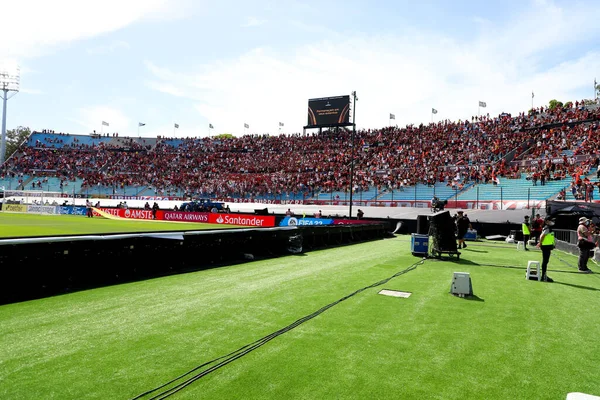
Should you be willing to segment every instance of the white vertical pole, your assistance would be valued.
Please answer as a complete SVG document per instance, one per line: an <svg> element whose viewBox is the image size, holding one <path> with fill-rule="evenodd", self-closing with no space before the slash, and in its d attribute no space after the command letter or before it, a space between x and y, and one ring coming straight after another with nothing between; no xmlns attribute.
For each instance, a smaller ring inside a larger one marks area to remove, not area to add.
<svg viewBox="0 0 600 400"><path fill-rule="evenodd" d="M8 94L8 90L5 85L4 90L3 105L2 128L1 134L0 155L0 165L4 164L5 159L6 147L6 122L7 108Z"/></svg>

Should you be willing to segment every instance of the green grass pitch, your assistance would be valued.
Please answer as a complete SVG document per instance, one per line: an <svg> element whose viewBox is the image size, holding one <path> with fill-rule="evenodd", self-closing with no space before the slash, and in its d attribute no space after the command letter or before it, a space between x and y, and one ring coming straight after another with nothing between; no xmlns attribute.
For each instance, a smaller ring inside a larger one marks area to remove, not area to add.
<svg viewBox="0 0 600 400"><path fill-rule="evenodd" d="M78 292L60 296L0 306L0 399L130 399L215 359L186 377L198 378L171 398L183 399L564 399L569 391L600 395L600 357L598 297L600 290L600 274L578 275L575 256L554 250L548 272L556 283L542 283L524 279L527 260L542 260L540 251L522 252L503 242L470 242L458 261L423 260L410 254L410 236L397 237L272 259ZM471 275L475 298L457 298L449 293L453 272L467 272ZM377 294L382 289L412 292L410 298L394 298ZM234 360L226 357L231 353L242 355ZM160 391L141 398L160 397ZM81 225L93 223L82 217Z"/></svg>
<svg viewBox="0 0 600 400"><path fill-rule="evenodd" d="M184 231L210 229L229 229L235 226L229 225L198 223L171 222L148 220L116 220L99 217L89 218L85 216L69 215L50 215L7 213L0 212L0 238L17 237L27 237L61 235L105 234L114 233L130 233L164 231Z"/></svg>

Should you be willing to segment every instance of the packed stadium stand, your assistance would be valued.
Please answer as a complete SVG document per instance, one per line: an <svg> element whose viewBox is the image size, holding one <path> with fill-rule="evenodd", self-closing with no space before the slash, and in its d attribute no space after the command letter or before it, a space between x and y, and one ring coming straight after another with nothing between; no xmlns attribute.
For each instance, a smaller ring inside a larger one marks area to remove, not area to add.
<svg viewBox="0 0 600 400"><path fill-rule="evenodd" d="M580 101L552 109L542 107L514 116L504 113L496 117L484 116L458 121L445 120L425 125L362 130L355 133L353 144L351 132L345 129L333 129L319 133L283 135L247 135L240 137L184 138L164 138L120 137L116 134L74 135L49 131L33 132L28 139L0 168L0 186L6 189L51 191L84 196L162 196L185 199L195 197L229 199L233 201L258 200L287 202L292 201L333 203L350 200L350 172L353 168L353 199L367 204L392 205L396 202L430 201L434 196L442 200L488 201L565 199L591 201L598 183L600 136L599 127L600 111L596 105L585 105Z"/></svg>

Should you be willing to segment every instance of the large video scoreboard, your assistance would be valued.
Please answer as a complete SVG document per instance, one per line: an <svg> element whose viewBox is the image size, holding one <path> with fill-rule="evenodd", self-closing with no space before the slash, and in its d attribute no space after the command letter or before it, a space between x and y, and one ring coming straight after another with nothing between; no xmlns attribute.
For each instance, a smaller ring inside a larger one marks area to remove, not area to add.
<svg viewBox="0 0 600 400"><path fill-rule="evenodd" d="M308 100L308 122L306 128L326 127L350 125L349 119L350 109L350 98L349 94L344 96L340 96L310 99Z"/></svg>

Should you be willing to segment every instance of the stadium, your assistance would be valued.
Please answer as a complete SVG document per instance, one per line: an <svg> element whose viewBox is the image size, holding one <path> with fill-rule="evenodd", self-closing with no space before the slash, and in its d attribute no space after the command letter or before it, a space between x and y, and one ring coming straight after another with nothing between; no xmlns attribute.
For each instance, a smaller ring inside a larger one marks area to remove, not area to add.
<svg viewBox="0 0 600 400"><path fill-rule="evenodd" d="M178 122L172 134L140 135L141 121L136 134L110 133L108 121L97 131L74 133L51 129L7 129L7 100L21 90L20 71L0 68L0 85L4 98L0 166L0 307L1 399L382 399L600 399L600 345L596 339L600 318L596 305L600 286L600 230L600 87L594 80L594 97L534 105L513 113L488 114L486 102L479 101L476 116L436 119L438 109L431 108L431 121L398 125L392 112L384 126L361 126L357 93L303 98L303 125L293 133L257 131L245 123L242 135L177 136ZM580 246L583 224L593 250Z"/></svg>

